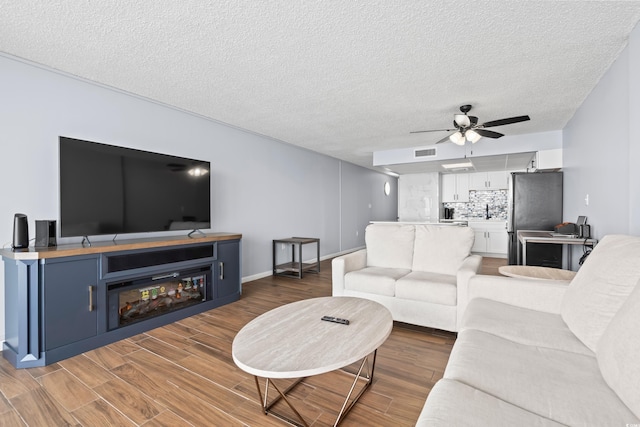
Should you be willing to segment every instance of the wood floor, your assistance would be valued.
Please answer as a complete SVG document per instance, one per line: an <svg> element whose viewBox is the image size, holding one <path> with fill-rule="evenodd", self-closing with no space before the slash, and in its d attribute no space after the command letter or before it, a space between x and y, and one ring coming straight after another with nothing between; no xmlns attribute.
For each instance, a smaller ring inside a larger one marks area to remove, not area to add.
<svg viewBox="0 0 640 427"><path fill-rule="evenodd" d="M302 279L269 277L244 284L242 297L239 301L60 362L47 367L16 370L4 358L0 358L0 426L283 426L282 422L261 412L253 377L238 369L231 359L231 344L236 333L251 319L277 306L298 300L332 294L330 261L323 261L320 274L308 274ZM340 425L347 426L413 426L430 389L443 374L456 334L395 323L391 337L379 348L374 383ZM349 379L337 372L305 379L293 392L293 400L309 423L315 426L333 425L341 404L340 396L346 394L350 385ZM491 275L504 260L484 258L483 273Z"/></svg>
<svg viewBox="0 0 640 427"><path fill-rule="evenodd" d="M480 274L487 275L500 275L499 271L499 267L502 266L507 265L508 261L506 260L508 259L487 257L483 257L482 266L481 264Z"/></svg>

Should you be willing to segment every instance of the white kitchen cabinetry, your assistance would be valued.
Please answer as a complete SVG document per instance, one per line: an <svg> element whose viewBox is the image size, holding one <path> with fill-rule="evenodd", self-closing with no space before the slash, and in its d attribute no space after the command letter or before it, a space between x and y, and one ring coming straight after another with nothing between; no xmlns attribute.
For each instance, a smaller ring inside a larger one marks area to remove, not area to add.
<svg viewBox="0 0 640 427"><path fill-rule="evenodd" d="M508 173L505 171L496 171L494 172L481 172L469 174L470 178L470 190L493 190L508 189Z"/></svg>
<svg viewBox="0 0 640 427"><path fill-rule="evenodd" d="M453 202L469 202L469 174L441 174L442 184L442 203Z"/></svg>
<svg viewBox="0 0 640 427"><path fill-rule="evenodd" d="M563 156L563 149L554 149L552 150L543 150L536 153L535 161L533 163L533 168L536 170L559 169L562 168Z"/></svg>
<svg viewBox="0 0 640 427"><path fill-rule="evenodd" d="M471 221L467 224L474 230L475 236L474 244L471 252L496 256L506 256L508 252L508 236L506 228L506 223L501 221Z"/></svg>

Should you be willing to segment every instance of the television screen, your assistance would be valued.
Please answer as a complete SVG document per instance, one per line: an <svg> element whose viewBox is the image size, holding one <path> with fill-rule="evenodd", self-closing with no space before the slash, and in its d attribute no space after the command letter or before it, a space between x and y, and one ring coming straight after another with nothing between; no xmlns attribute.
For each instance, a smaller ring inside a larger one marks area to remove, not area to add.
<svg viewBox="0 0 640 427"><path fill-rule="evenodd" d="M210 163L208 162L75 139L60 136L60 217L61 237L67 237L164 231L171 230L190 230L210 228Z"/></svg>

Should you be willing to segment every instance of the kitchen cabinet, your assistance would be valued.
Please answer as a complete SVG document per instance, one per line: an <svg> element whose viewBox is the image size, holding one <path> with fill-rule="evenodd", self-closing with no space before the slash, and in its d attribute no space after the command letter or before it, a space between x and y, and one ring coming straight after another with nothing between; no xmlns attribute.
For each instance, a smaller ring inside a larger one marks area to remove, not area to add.
<svg viewBox="0 0 640 427"><path fill-rule="evenodd" d="M506 257L508 252L508 234L506 228L506 223L501 221L471 221L467 224L474 230L475 238L474 244L472 248L472 252L477 253L486 254L494 256L502 256Z"/></svg>
<svg viewBox="0 0 640 427"><path fill-rule="evenodd" d="M495 171L493 172L481 172L469 174L469 186L470 190L493 190L508 189L508 173L505 171Z"/></svg>
<svg viewBox="0 0 640 427"><path fill-rule="evenodd" d="M469 202L469 174L441 174L442 186L442 203L453 202Z"/></svg>

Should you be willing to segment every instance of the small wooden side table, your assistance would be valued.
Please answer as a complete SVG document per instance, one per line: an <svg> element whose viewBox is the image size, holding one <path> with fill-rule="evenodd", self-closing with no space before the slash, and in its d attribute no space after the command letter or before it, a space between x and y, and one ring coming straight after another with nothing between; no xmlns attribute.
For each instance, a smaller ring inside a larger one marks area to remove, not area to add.
<svg viewBox="0 0 640 427"><path fill-rule="evenodd" d="M320 273L320 239L316 238L294 237L281 239L274 239L272 248L273 264L273 276L280 275L291 276L299 278L303 278L303 272L307 272ZM312 263L304 263L302 259L302 246L306 244L311 244L316 243L316 261ZM286 244L291 245L291 260L287 262L278 264L277 261L277 244ZM296 246L298 254L296 261Z"/></svg>

